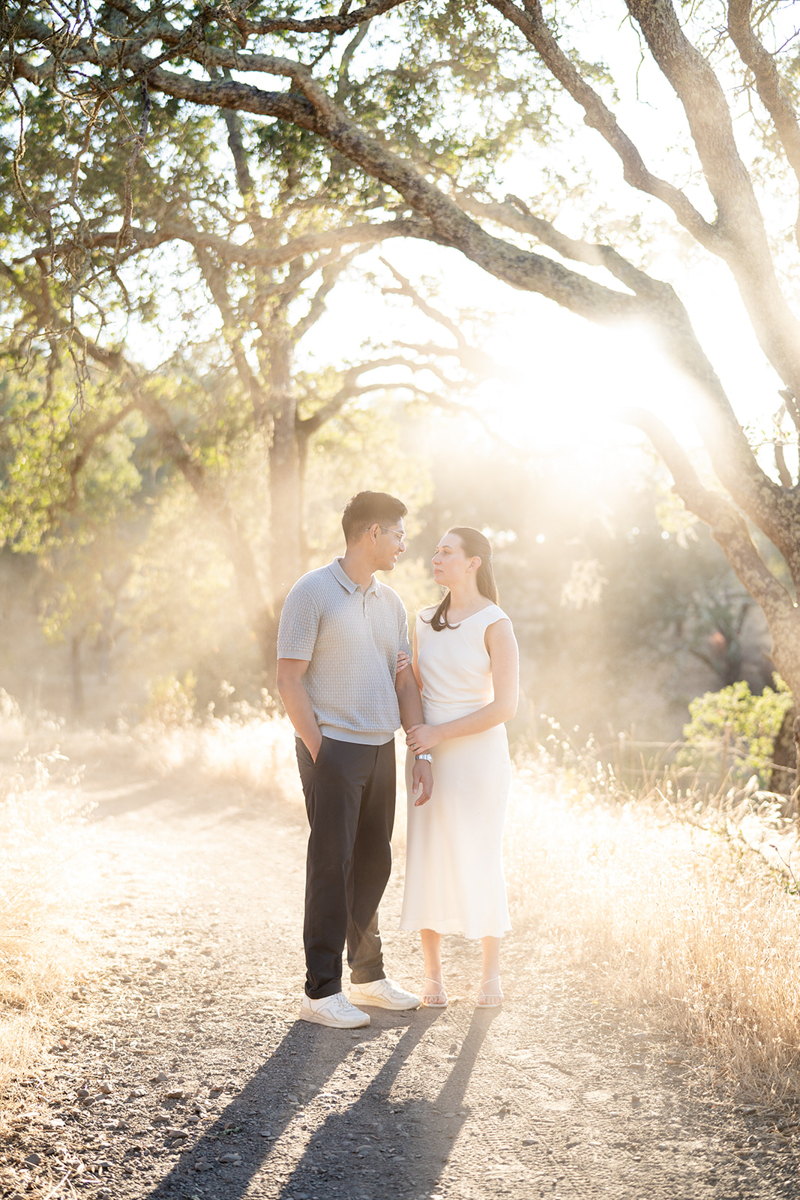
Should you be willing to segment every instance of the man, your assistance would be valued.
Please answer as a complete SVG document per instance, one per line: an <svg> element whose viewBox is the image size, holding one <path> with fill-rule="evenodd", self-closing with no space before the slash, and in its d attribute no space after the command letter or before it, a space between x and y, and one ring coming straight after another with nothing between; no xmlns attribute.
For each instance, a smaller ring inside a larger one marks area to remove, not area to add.
<svg viewBox="0 0 800 1200"><path fill-rule="evenodd" d="M340 1029L369 1025L370 1017L355 1004L401 1010L419 1007L420 999L385 977L377 910L391 871L391 839L395 802L394 733L401 723L406 728L423 722L420 696L412 670L396 671L397 651L410 652L405 608L396 592L375 579L374 571L391 571L405 548L403 519L408 510L400 500L381 492L360 492L349 501L342 518L346 547L344 556L302 577L291 590L283 608L278 637L278 689L297 736L296 750L310 827L307 860L304 935L307 975L300 1018ZM432 792L430 755L421 755L414 765L413 784L424 801ZM352 985L349 1002L342 991L342 953L346 941Z"/></svg>

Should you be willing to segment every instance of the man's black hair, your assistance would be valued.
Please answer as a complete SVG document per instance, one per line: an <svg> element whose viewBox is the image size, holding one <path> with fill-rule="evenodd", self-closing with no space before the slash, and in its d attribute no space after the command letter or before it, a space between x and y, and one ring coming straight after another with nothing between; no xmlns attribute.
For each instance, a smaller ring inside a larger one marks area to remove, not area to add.
<svg viewBox="0 0 800 1200"><path fill-rule="evenodd" d="M382 526L390 526L403 518L407 513L407 507L397 498L383 492L363 491L353 496L345 507L342 517L342 526L347 544L358 539L362 533L376 523Z"/></svg>

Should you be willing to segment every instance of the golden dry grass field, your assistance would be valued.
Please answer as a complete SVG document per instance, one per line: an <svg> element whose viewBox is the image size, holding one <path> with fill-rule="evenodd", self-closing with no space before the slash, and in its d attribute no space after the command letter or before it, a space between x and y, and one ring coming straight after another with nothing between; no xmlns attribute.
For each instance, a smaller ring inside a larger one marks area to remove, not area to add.
<svg viewBox="0 0 800 1200"><path fill-rule="evenodd" d="M699 812L684 798L628 797L607 773L582 765L555 770L545 756L517 764L507 827L506 864L514 927L506 956L504 982L508 1003L488 1034L467 1021L475 965L460 938L453 942L446 965L448 990L460 999L428 1032L452 1068L451 1091L468 1047L475 1046L456 1109L465 1120L483 1104L505 1093L511 1064L541 1057L545 1075L560 1062L561 1084L540 1080L544 1106L577 1119L578 1104L651 1105L651 1194L676 1195L676 1179L697 1195L784 1196L795 1171L793 1125L798 1079L797 898L791 882L748 846L758 819L765 839L791 858L790 830L777 828L763 799L737 796ZM56 1107L67 1104L64 1080L90 1076L80 1038L112 1026L125 1030L108 1041L103 1070L111 1081L120 1054L152 1055L124 988L146 1003L156 961L175 976L157 1012L181 993L197 1009L205 989L194 976L209 960L180 955L180 940L199 945L221 923L229 946L242 944L241 962L231 958L226 1029L245 1028L262 995L280 1029L294 1025L301 978L299 947L304 821L288 726L280 720L210 721L178 728L149 727L101 733L28 726L11 710L4 724L2 779L3 875L0 950L0 1051L6 1130L19 1140L20 1115L31 1114L31 1080ZM705 1191L694 1178L690 1157L666 1170L655 1152L680 1122L707 1147L721 1136L715 1112L734 1123L746 1158L748 1136L765 1145L761 1175L742 1175L736 1145L730 1151L730 1172L710 1167ZM439 1194L447 1161L453 1196L471 1195L474 1154L438 1159L438 1143L417 1164L428 1195ZM26 1167L23 1137L4 1195L62 1195L40 1149L31 1151L44 1165ZM632 1170L615 1165L616 1195L636 1197L642 1159L627 1142L583 1122L581 1145L626 1146ZM83 1195L158 1195L183 1167L171 1159L166 1176L103 1192L102 1175L81 1175ZM279 895L281 937L270 946L272 979L253 991L263 918L274 920ZM411 985L420 963L414 938L388 933L387 944ZM396 871L387 895L384 928L390 930L402 883L404 832L399 818L395 841ZM411 1055L405 1068L423 1093L434 1077ZM522 1196L531 1169L519 1161L510 1194ZM291 1171L306 1170L306 1159L292 1142ZM630 1071L648 1076L631 1091ZM536 1103L519 1121L535 1123ZM281 1042L268 1061L280 1064ZM405 1179L413 1195L413 1163Z"/></svg>

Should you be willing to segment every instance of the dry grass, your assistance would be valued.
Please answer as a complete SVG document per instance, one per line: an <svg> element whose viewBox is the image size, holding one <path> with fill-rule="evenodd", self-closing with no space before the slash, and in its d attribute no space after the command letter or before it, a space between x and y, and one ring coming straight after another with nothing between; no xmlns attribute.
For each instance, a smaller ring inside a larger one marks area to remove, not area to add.
<svg viewBox="0 0 800 1200"><path fill-rule="evenodd" d="M50 1014L54 1002L65 993L76 977L83 955L64 926L61 906L63 866L80 804L76 778L67 759L55 744L56 728L35 730L38 747L32 749L30 732L10 698L0 692L0 717L2 721L2 756L0 760L0 1087L4 1087L11 1076L33 1065L50 1028Z"/></svg>
<svg viewBox="0 0 800 1200"><path fill-rule="evenodd" d="M186 769L199 773L207 780L235 784L261 798L279 798L287 803L298 803L299 794L293 732L287 720L245 711L240 717L209 717L200 722L172 726L148 722L133 731L145 763L165 775Z"/></svg>
<svg viewBox="0 0 800 1200"><path fill-rule="evenodd" d="M518 767L507 828L506 861L515 928L531 940L532 953L590 970L593 983L615 1004L641 1006L699 1046L728 1087L777 1096L800 1095L800 944L797 937L798 899L788 881L748 846L775 842L788 859L793 842L784 829L781 843L754 797L737 798L739 808L692 809L686 800L668 805L653 792L649 798L631 799L587 760L557 768L543 759ZM53 1004L77 970L73 941L59 930L57 865L64 858L79 801L79 789L68 764L40 741L26 750L20 729L16 760L0 770L0 1082L38 1051ZM301 812L292 733L287 721L244 713L237 719L208 718L203 723L169 727L150 724L132 731L139 755L164 774L187 771L219 784L235 784L256 803L265 798ZM2 723L6 743L14 731L14 719ZM104 735L96 736L92 752L103 755ZM397 847L402 848L404 820L397 821ZM119 739L109 734L107 752L112 755Z"/></svg>
<svg viewBox="0 0 800 1200"><path fill-rule="evenodd" d="M544 949L591 968L594 984L619 1003L644 1005L706 1052L718 1079L731 1088L780 1097L800 1095L800 949L797 932L800 901L791 886L746 845L732 821L709 820L684 805L682 811L658 798L621 802L596 778L594 791L573 773L553 774L534 764L518 771L507 832L507 868L517 927L535 929Z"/></svg>
<svg viewBox="0 0 800 1200"><path fill-rule="evenodd" d="M545 759L518 767L506 836L506 867L516 928L535 937L535 948L591 969L594 983L616 1004L643 1005L704 1050L727 1086L777 1095L800 1095L800 944L796 935L800 901L779 873L748 846L776 843L788 859L793 838L775 829L770 806L739 792L735 804L695 807L697 796L668 804L652 789L649 797L632 799L587 756L557 767ZM151 728L143 741L149 759L166 772L192 765L220 782L234 781L260 795L278 795L296 807L301 803L294 759L292 731L284 719L211 720L183 728ZM405 828L400 805L394 843L402 849Z"/></svg>

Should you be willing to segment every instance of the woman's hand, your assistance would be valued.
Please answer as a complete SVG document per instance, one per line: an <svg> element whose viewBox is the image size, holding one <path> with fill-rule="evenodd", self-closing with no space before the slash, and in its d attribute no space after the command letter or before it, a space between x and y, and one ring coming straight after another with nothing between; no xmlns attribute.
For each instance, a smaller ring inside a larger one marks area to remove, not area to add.
<svg viewBox="0 0 800 1200"><path fill-rule="evenodd" d="M416 754L427 752L440 743L442 739L436 726L421 724L408 728L406 742L409 748Z"/></svg>
<svg viewBox="0 0 800 1200"><path fill-rule="evenodd" d="M399 651L397 656L396 673L397 675L411 664L411 659L409 655L402 651Z"/></svg>

